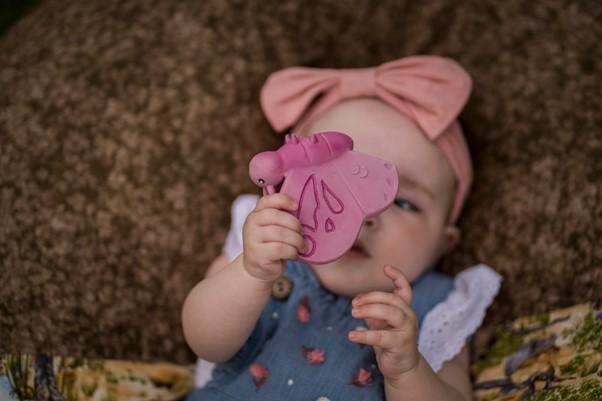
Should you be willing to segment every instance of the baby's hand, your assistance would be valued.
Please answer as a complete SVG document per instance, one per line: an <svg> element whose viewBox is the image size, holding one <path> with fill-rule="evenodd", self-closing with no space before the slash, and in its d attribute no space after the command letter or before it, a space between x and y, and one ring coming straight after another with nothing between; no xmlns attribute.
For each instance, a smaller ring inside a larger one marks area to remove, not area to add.
<svg viewBox="0 0 602 401"><path fill-rule="evenodd" d="M364 318L370 330L360 331L354 330L349 333L349 339L354 342L372 345L374 348L379 369L385 378L396 380L402 375L418 366L420 356L417 347L417 336L418 328L417 319L411 307L412 291L410 284L399 269L385 265L384 272L393 282L395 286L393 293L376 291L358 295L354 298L353 303L352 315L357 318Z"/></svg>
<svg viewBox="0 0 602 401"><path fill-rule="evenodd" d="M284 266L283 259L296 259L298 252L304 251L304 241L301 234L301 224L297 218L284 210L294 211L297 207L295 201L285 194L276 193L264 196L259 200L254 210L248 215L243 227L243 265L249 274L259 279L270 283L280 277Z"/></svg>

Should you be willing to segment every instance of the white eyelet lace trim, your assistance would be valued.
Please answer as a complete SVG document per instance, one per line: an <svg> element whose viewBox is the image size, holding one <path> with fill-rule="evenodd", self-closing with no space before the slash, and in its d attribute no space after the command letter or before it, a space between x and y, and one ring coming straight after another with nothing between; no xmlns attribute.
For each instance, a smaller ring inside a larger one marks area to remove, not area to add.
<svg viewBox="0 0 602 401"><path fill-rule="evenodd" d="M445 361L449 360L459 353L470 335L472 335L481 324L485 316L486 310L492 302L499 290L501 285L502 277L488 266L481 264L467 269L459 273L454 280L454 290L448 295L447 299L434 307L425 317L420 330L418 349L428 363L435 372L439 371Z"/></svg>

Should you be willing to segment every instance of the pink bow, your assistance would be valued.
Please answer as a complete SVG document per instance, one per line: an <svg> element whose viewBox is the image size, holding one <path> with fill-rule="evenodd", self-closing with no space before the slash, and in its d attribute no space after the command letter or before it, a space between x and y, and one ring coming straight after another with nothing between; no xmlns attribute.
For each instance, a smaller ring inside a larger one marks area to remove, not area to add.
<svg viewBox="0 0 602 401"><path fill-rule="evenodd" d="M462 67L454 61L443 57L422 55L405 57L373 68L347 69L325 69L294 67L278 71L270 75L261 92L261 104L267 118L275 130L281 131L296 124L297 130L319 114L343 99L366 96L379 98L411 118L431 140L437 138L456 118L466 103L471 90L472 80ZM306 113L311 104L319 95L323 95L310 110Z"/></svg>

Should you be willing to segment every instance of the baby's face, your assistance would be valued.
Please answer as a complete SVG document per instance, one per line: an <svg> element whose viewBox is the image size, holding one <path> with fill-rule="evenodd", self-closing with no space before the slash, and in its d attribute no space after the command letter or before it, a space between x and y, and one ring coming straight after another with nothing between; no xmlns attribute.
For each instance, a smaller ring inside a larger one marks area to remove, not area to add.
<svg viewBox="0 0 602 401"><path fill-rule="evenodd" d="M315 266L314 270L323 286L337 294L351 297L366 291L392 291L393 284L383 273L383 265L388 264L399 268L411 282L436 262L438 258L455 245L459 236L457 228L446 223L455 192L455 179L452 171L441 152L417 127L413 122L383 102L375 99L361 98L341 102L324 113L304 130L303 135L324 131L340 131L350 136L354 142L354 150L392 162L396 165L400 180L396 201L382 213L365 221L358 236L359 252L355 247L337 260L328 264Z"/></svg>

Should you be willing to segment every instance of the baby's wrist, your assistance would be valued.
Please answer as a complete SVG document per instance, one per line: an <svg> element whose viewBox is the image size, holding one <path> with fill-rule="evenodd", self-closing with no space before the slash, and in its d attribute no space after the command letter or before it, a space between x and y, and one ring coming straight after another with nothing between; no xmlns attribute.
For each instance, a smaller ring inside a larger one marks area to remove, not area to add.
<svg viewBox="0 0 602 401"><path fill-rule="evenodd" d="M421 354L418 352L418 358L416 364L404 372L394 377L384 377L385 383L399 391L416 379L416 375L420 374L420 370L421 364L426 363Z"/></svg>
<svg viewBox="0 0 602 401"><path fill-rule="evenodd" d="M251 273L249 268L245 264L243 258L240 264L240 268L239 270L242 276L244 281L250 283L250 285L255 286L261 291L270 292L273 285L277 278L267 278L259 277Z"/></svg>

